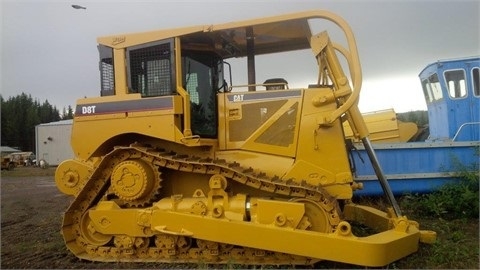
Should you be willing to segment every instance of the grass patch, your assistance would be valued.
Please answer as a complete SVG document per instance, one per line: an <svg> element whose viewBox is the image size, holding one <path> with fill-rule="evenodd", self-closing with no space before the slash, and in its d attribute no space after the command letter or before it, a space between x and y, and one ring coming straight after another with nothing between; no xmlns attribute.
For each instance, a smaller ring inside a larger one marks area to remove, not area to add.
<svg viewBox="0 0 480 270"><path fill-rule="evenodd" d="M427 228L437 232L437 240L433 245L421 244L417 252L403 259L391 264L388 268L406 269L478 269L479 265L478 219L461 219L448 221L441 219L434 219L422 218L418 220L423 228Z"/></svg>
<svg viewBox="0 0 480 270"><path fill-rule="evenodd" d="M447 220L470 218L479 219L479 177L478 166L473 167L465 167L457 172L458 182L447 184L441 187L435 192L427 194L421 194L407 195L402 198L401 203L402 208L407 210L409 214L417 216L430 216L436 218L441 218Z"/></svg>
<svg viewBox="0 0 480 270"><path fill-rule="evenodd" d="M479 228L478 224L479 212L479 180L478 165L460 167L457 174L460 180L456 183L448 184L441 187L435 192L428 194L424 194L408 195L403 197L400 202L402 208L406 210L406 214L419 221L422 227L437 232L437 241L432 245L421 245L419 251L405 260L398 263L398 266L404 268L418 268L422 265L426 268L448 268L452 269L469 268L479 268Z"/></svg>
<svg viewBox="0 0 480 270"><path fill-rule="evenodd" d="M437 241L431 245L421 245L418 252L395 264L395 268L412 268L475 269L479 269L479 181L478 164L473 167L464 167L458 170L459 182L445 185L433 193L409 195L400 198L400 205L406 215L410 218L419 221L422 229L437 231Z"/></svg>

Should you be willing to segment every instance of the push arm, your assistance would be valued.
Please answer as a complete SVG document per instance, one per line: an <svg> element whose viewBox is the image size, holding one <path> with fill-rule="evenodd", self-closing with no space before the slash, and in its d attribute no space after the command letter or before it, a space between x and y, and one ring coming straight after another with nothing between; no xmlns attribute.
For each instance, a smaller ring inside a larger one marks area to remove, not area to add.
<svg viewBox="0 0 480 270"><path fill-rule="evenodd" d="M328 18L337 24L344 32L346 36L349 50L347 50L340 46L332 44L327 33L323 32L312 37L310 43L315 56L319 65L319 76L318 83L321 84L333 83L334 89L332 93L333 96L327 99L335 99L340 106L322 121L319 125L328 126L343 115L346 115L354 135L362 140L376 174L384 192L394 211L397 216L401 216L401 211L386 178L384 174L368 137L369 133L358 107L359 96L361 87L361 69L357 51L353 34L349 26L341 19L335 22L332 18ZM352 82L352 87L343 70L337 57L336 50L343 54L347 61L350 70Z"/></svg>

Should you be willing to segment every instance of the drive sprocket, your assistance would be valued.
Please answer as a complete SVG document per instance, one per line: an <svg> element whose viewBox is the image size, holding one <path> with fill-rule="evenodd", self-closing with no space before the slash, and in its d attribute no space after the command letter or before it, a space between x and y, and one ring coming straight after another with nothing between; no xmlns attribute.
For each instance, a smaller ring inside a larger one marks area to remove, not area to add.
<svg viewBox="0 0 480 270"><path fill-rule="evenodd" d="M153 202L156 198L161 187L160 183L161 181L160 174L161 174L156 166L140 158L136 159L131 159L123 161L114 167L111 177L111 187L115 195L122 200L129 206L134 207L143 207Z"/></svg>

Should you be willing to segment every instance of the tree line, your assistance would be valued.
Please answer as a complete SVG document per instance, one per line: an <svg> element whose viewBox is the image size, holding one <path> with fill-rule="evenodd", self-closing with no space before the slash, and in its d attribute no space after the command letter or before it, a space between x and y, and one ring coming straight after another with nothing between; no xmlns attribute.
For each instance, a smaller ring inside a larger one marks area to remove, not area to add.
<svg viewBox="0 0 480 270"><path fill-rule="evenodd" d="M417 111L413 111L402 113L398 113L397 116L398 119L405 122L413 122L417 124L417 126L422 127L427 126L429 122L428 121L428 111L418 110Z"/></svg>
<svg viewBox="0 0 480 270"><path fill-rule="evenodd" d="M23 93L13 97L9 97L6 101L1 94L0 96L1 116L1 145L13 147L23 151L35 151L35 125L69 119L73 119L73 111L71 106L68 106L68 110L64 108L61 115L57 108L46 100L41 103L38 99L34 98L29 94Z"/></svg>

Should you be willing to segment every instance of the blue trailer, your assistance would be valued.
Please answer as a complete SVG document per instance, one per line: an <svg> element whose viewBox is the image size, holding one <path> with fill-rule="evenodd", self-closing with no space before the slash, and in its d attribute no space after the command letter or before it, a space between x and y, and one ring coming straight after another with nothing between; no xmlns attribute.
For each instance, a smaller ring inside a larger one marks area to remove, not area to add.
<svg viewBox="0 0 480 270"><path fill-rule="evenodd" d="M427 66L419 75L428 110L429 128L430 133L427 139L421 142L393 143L374 143L373 147L383 171L391 187L393 194L398 195L409 193L428 193L447 183L453 183L458 180L458 171L465 170L479 171L480 127L480 57L475 57L461 59L438 61ZM359 144L351 154L352 163L355 171L355 178L357 182L362 183L364 188L356 191L355 195L379 195L384 193L371 164L364 146Z"/></svg>

